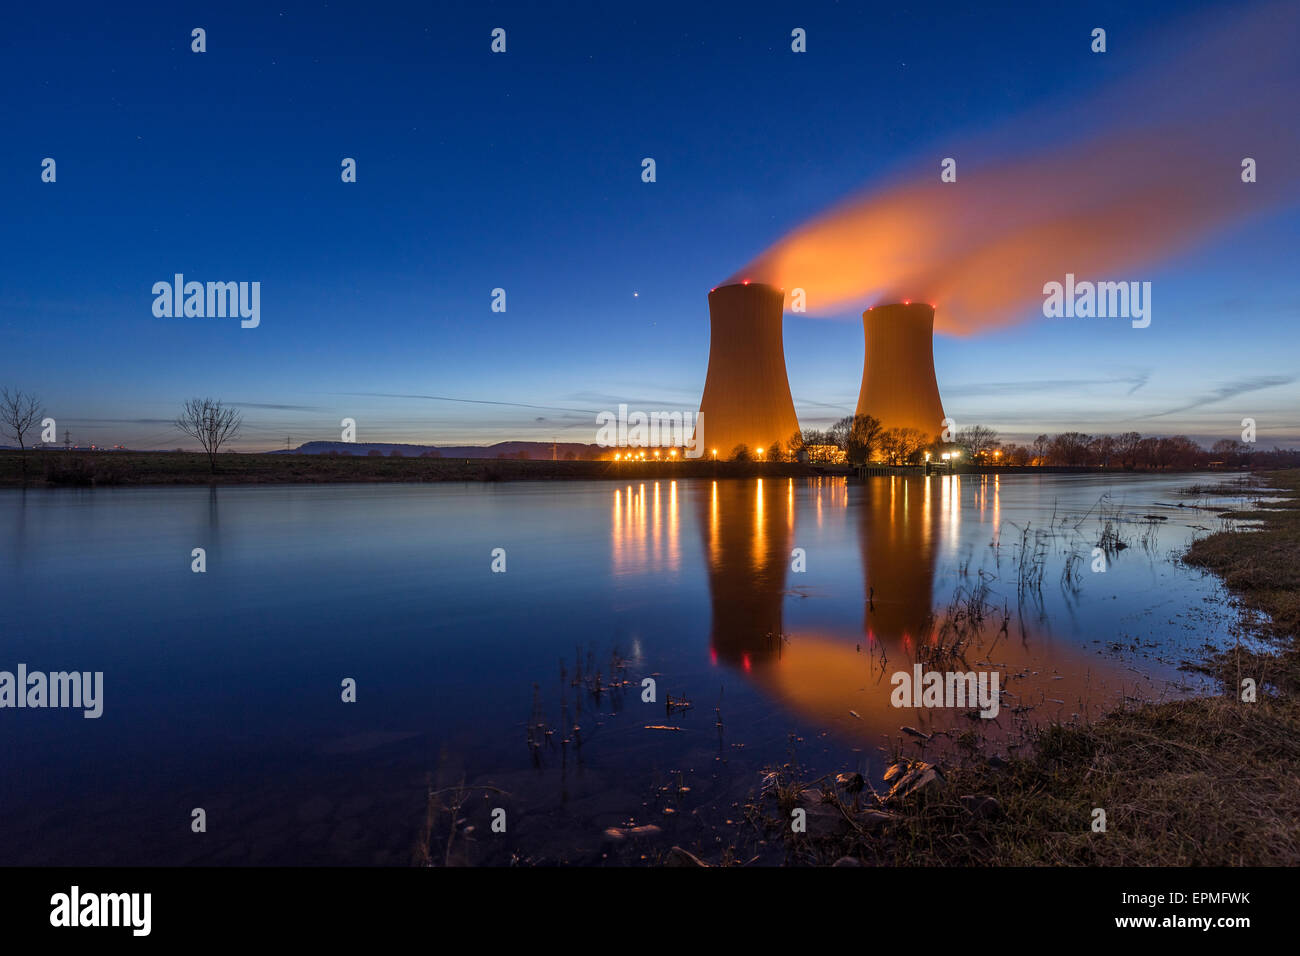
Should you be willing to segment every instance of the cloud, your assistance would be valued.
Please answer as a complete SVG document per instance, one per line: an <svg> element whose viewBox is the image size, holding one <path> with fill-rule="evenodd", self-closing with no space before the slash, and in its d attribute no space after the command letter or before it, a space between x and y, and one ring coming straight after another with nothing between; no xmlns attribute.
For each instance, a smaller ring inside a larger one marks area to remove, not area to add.
<svg viewBox="0 0 1300 956"><path fill-rule="evenodd" d="M856 402L852 404L820 402L796 396L792 397L797 406L831 409L838 411L844 414L855 414Z"/></svg>
<svg viewBox="0 0 1300 956"><path fill-rule="evenodd" d="M285 404L274 404L251 402L233 402L232 405L243 408L248 408L274 410L301 411L317 411L322 410L320 406L293 405Z"/></svg>
<svg viewBox="0 0 1300 956"><path fill-rule="evenodd" d="M409 399L470 404L493 405L574 413L597 414L594 410L579 409L537 404L431 395L402 393L347 392L338 394L352 396Z"/></svg>
<svg viewBox="0 0 1300 956"><path fill-rule="evenodd" d="M1297 380L1295 375L1268 375L1253 377L1227 383L1192 401L1176 408L1148 416L1152 418L1162 417L1220 402L1240 395L1293 383Z"/></svg>
<svg viewBox="0 0 1300 956"><path fill-rule="evenodd" d="M132 418L69 418L68 420L73 423L129 424L170 425L174 423L174 419Z"/></svg>
<svg viewBox="0 0 1300 956"><path fill-rule="evenodd" d="M1300 131L1281 91L1294 89L1299 78L1293 40L1300 27L1300 8L1292 2L1234 6L1232 13L1198 16L1123 64L1130 74L1084 98L1054 103L1047 120L1042 107L977 136L953 138L923 163L913 162L796 226L726 281L760 281L782 289L803 288L810 317L907 299L935 304L934 332L965 336L1041 316L1045 282L1073 274L1095 280L1121 279L1169 260L1257 215L1274 215L1300 198L1294 158L1300 154ZM1237 143L1249 143L1250 156L1273 157L1282 169L1242 189ZM941 182L938 156L961 157L961 181Z"/></svg>
<svg viewBox="0 0 1300 956"><path fill-rule="evenodd" d="M1013 382L990 382L943 387L942 392L943 396L964 397L1013 395L1028 392L1050 392L1120 384L1130 386L1125 394L1132 395L1148 383L1151 372L1144 370L1131 375L1107 379L1053 380L1033 380Z"/></svg>
<svg viewBox="0 0 1300 956"><path fill-rule="evenodd" d="M657 390L671 393L678 392L687 397L681 400L673 400L667 401L634 397L626 393L616 395L598 391L584 391L572 393L569 397L573 400L603 405L607 409L614 409L619 404L626 404L633 408L664 410L671 410L677 407L693 409L699 406L699 389L683 389L663 388Z"/></svg>

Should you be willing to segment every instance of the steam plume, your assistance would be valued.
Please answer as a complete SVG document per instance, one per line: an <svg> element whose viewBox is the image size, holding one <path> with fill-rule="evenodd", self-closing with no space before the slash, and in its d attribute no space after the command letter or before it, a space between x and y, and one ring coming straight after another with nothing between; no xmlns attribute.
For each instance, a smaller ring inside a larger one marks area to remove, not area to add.
<svg viewBox="0 0 1300 956"><path fill-rule="evenodd" d="M1163 62L1083 103L1064 105L1053 114L1023 118L987 140L944 146L913 164L913 172L847 201L790 232L734 276L806 292L808 312L815 315L883 301L923 300L937 305L935 331L967 335L1029 317L1043 301L1043 284L1074 272L1081 280L1137 280L1139 269L1161 262L1227 227L1293 203L1300 192L1300 141L1293 113L1300 90L1300 62L1291 46L1300 31L1300 6L1286 4L1233 13L1232 26L1203 22L1172 40ZM940 183L940 159L951 155L958 160L956 183ZM1258 182L1242 183L1242 160L1249 156L1258 162ZM1052 135L1065 119L1070 132Z"/></svg>

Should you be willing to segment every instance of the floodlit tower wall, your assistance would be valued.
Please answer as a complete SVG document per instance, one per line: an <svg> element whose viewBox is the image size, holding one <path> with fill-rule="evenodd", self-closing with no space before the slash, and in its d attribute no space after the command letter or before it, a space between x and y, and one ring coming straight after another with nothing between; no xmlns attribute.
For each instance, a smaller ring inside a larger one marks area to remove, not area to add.
<svg viewBox="0 0 1300 956"><path fill-rule="evenodd" d="M934 307L924 303L879 305L863 313L865 340L864 369L856 413L870 415L881 421L883 428L913 428L932 440L940 436L944 414L938 389L933 357Z"/></svg>
<svg viewBox="0 0 1300 956"><path fill-rule="evenodd" d="M718 287L708 295L711 331L709 364L700 409L700 440L704 457L730 458L737 445L745 444L753 454L759 446L768 450L774 442L787 443L799 428L789 386L784 357L782 328L784 291L759 282Z"/></svg>

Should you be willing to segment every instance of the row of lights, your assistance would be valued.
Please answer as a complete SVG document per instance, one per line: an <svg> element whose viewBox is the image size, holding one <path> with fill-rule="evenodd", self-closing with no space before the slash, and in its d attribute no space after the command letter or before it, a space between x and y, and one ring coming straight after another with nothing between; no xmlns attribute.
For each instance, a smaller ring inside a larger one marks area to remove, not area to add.
<svg viewBox="0 0 1300 956"><path fill-rule="evenodd" d="M624 456L620 453L616 453L614 457L615 461L625 460L629 461L646 459L646 454L643 452L636 454L629 452ZM677 454L677 449L671 449L669 453L669 458L676 458ZM654 460L660 460L660 451L656 449L653 453Z"/></svg>
<svg viewBox="0 0 1300 956"><path fill-rule="evenodd" d="M637 455L630 452L624 456L620 453L616 453L614 457L615 461L625 460L629 461L638 460L646 460L646 456L645 452L641 452ZM765 449L760 447L756 451L757 456L761 459L764 454ZM711 449L713 461L717 461L718 449ZM677 455L677 449L671 449L668 456L675 459ZM656 448L653 453L654 460L660 460L660 453Z"/></svg>
<svg viewBox="0 0 1300 956"><path fill-rule="evenodd" d="M638 454L629 453L625 457L620 453L616 453L614 457L615 461L625 460L629 461L638 460L646 460L645 451ZM945 461L955 461L961 457L960 450L942 453L941 458ZM761 459L766 449L760 447L755 450L756 455ZM661 460L660 452L657 448L653 453L654 460ZM677 455L677 449L670 449L669 457L675 459ZM718 449L714 448L711 452L713 460L717 461ZM924 458L927 462L931 460L931 453L927 451ZM1001 450L993 452L995 457L1001 457Z"/></svg>

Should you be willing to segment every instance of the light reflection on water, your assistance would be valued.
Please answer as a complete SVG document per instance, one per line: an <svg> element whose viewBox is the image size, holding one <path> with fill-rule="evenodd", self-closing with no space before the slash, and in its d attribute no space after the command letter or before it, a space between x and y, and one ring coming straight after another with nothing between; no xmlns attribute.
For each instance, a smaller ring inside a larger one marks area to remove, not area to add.
<svg viewBox="0 0 1300 956"><path fill-rule="evenodd" d="M0 749L1 862L100 862L403 863L421 816L426 772L504 787L519 801L518 839L583 846L583 835L646 813L645 790L666 773L690 773L700 811L724 815L765 763L788 757L790 733L799 736L800 758L819 770L882 770L881 746L905 724L928 732L973 730L1000 747L1021 723L1095 715L1121 697L1185 693L1178 665L1203 643L1226 639L1232 619L1213 580L1169 560L1211 518L1154 504L1173 500L1185 476L921 476L913 477L547 483L0 492L0 602L31 610L7 637L0 666L105 671L105 717L93 722L62 712L5 711L12 747ZM950 710L892 708L890 679L951 641L948 624L978 593L986 620L966 632L961 669L999 671L1007 692L997 721L974 720ZM523 733L534 697L552 725L576 694L557 679L583 653L605 662L616 649L629 663L630 691L585 703L583 752L532 760ZM1041 588L1019 593L1016 568L1022 533L1048 532ZM1106 507L1123 511L1128 542L1099 574L1089 569ZM199 847L186 836L190 806L226 820L224 834ZM341 705L337 689L342 675L358 679L358 704ZM659 682L660 705L642 705L638 685L649 674ZM1061 575L1071 551L1086 556L1073 586ZM190 549L208 548L208 574L190 573ZM664 717L665 694L693 701L692 709ZM509 572L490 572L490 551L506 548ZM1139 517L1157 511L1170 518L1156 528ZM793 571L794 549L803 549L807 571ZM645 731L671 722L679 733Z"/></svg>
<svg viewBox="0 0 1300 956"><path fill-rule="evenodd" d="M858 544L856 556L841 547L806 547L809 570L806 574L791 573L791 553L802 541L791 480L787 496L774 497L762 482L713 482L708 499L707 563L712 615L710 646L715 655L802 719L863 742L897 732L900 722L930 731L955 726L1000 736L1034 711L1060 720L1087 713L1127 692L1159 693L1160 685L1149 678L1175 676L1169 667L1138 675L1121 662L1098 654L1092 643L1055 639L1049 623L1055 598L1049 586L1022 603L1013 586L1017 554L998 553L1002 478L894 477L871 479L850 491L846 480L813 482L809 492L818 529L832 525ZM964 722L953 710L897 709L890 705L891 676L920 662L930 669L934 649L950 637L943 632L948 594L936 594L936 577L953 589L991 588L982 599L986 623L970 629L960 657L933 669L999 671L1006 694L1003 719L989 724ZM835 593L804 594L802 601L828 600L847 608L855 591L861 614L805 628L791 610L790 588L806 588L831 587ZM978 566L957 570L965 544L985 543ZM1089 539L1072 528L1060 532L1059 548L1077 548Z"/></svg>

